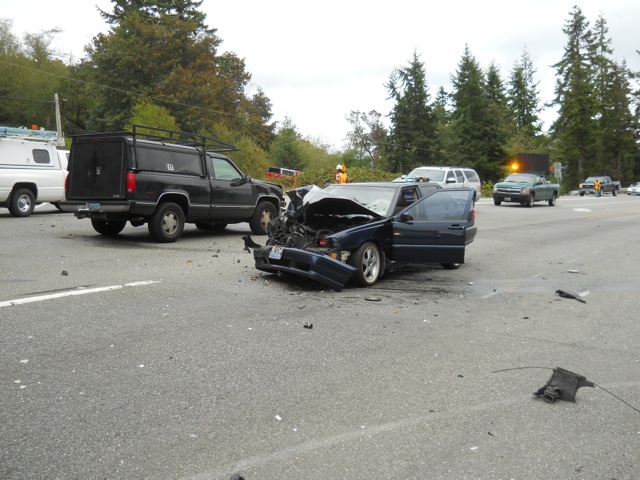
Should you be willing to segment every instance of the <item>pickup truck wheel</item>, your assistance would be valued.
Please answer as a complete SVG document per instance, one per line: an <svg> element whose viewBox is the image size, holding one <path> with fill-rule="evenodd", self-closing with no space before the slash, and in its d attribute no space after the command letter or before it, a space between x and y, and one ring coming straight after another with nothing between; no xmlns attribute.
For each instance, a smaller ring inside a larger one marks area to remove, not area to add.
<svg viewBox="0 0 640 480"><path fill-rule="evenodd" d="M585 195L585 193L586 192L582 191L580 192L579 193L579 194L581 197Z"/></svg>
<svg viewBox="0 0 640 480"><path fill-rule="evenodd" d="M229 224L223 223L214 223L196 222L195 225L197 229L208 231L219 231L224 230L227 226Z"/></svg>
<svg viewBox="0 0 640 480"><path fill-rule="evenodd" d="M91 219L92 225L95 231L105 236L113 237L117 235L124 229L126 225L126 221L107 221L103 220Z"/></svg>
<svg viewBox="0 0 640 480"><path fill-rule="evenodd" d="M612 192L612 194L614 197L617 196L617 192L618 193L616 189L615 188Z"/></svg>
<svg viewBox="0 0 640 480"><path fill-rule="evenodd" d="M525 203L526 207L530 208L533 207L534 201L534 196L530 194Z"/></svg>
<svg viewBox="0 0 640 480"><path fill-rule="evenodd" d="M162 243L169 243L174 242L179 239L183 232L185 224L185 216L181 207L175 203L171 202L167 202L159 205L149 222L148 227L150 235L156 241Z"/></svg>
<svg viewBox="0 0 640 480"><path fill-rule="evenodd" d="M349 263L358 269L354 275L354 279L357 284L363 286L369 286L374 284L380 278L381 274L384 270L384 263L383 258L376 244L372 242L367 242L357 249L349 258Z"/></svg>
<svg viewBox="0 0 640 480"><path fill-rule="evenodd" d="M554 206L556 204L557 196L554 192L552 196L548 201L548 205L550 206Z"/></svg>
<svg viewBox="0 0 640 480"><path fill-rule="evenodd" d="M277 214L276 209L273 204L267 201L258 202L258 205L249 223L252 232L256 235L266 235L269 223L276 218Z"/></svg>
<svg viewBox="0 0 640 480"><path fill-rule="evenodd" d="M15 217L26 217L31 215L35 208L35 198L31 190L24 188L19 188L12 195L8 206L10 214Z"/></svg>
<svg viewBox="0 0 640 480"><path fill-rule="evenodd" d="M500 199L496 198L494 198L493 201L494 205L499 206L501 205L502 201Z"/></svg>

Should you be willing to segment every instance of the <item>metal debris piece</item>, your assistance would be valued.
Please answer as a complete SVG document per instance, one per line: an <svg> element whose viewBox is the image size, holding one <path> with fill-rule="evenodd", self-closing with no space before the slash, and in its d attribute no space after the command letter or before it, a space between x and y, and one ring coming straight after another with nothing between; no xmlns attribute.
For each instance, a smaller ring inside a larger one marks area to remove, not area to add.
<svg viewBox="0 0 640 480"><path fill-rule="evenodd" d="M534 393L535 396L542 396L547 403L553 403L557 399L574 402L576 401L576 394L578 389L584 386L595 387L595 384L589 381L583 376L569 371L559 367L553 369L553 374L546 384Z"/></svg>
<svg viewBox="0 0 640 480"><path fill-rule="evenodd" d="M365 300L368 301L376 302L381 301L381 297L365 297Z"/></svg>
<svg viewBox="0 0 640 480"><path fill-rule="evenodd" d="M305 323L304 322L303 327L307 329L311 329L313 328L313 324L311 323Z"/></svg>
<svg viewBox="0 0 640 480"><path fill-rule="evenodd" d="M567 273L576 273L574 274L580 273L580 270L574 269L571 269L567 270Z"/></svg>
<svg viewBox="0 0 640 480"><path fill-rule="evenodd" d="M558 289L555 293L560 296L564 298L572 298L577 300L583 303L586 303L586 300L585 300L578 294L577 293L565 290Z"/></svg>

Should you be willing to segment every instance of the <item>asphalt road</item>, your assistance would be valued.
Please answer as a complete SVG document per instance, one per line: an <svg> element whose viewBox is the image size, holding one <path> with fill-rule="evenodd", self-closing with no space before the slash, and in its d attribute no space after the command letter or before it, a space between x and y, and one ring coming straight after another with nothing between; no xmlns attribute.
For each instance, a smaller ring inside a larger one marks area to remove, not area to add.
<svg viewBox="0 0 640 480"><path fill-rule="evenodd" d="M637 318L640 289L640 197L601 197L561 197L555 207L494 206L484 198L476 206L478 233L459 271L420 265L395 266L375 287L335 292L308 281L260 274L242 245L248 226L231 226L224 232L202 232L189 225L177 244L153 244L145 227L127 227L116 240L98 236L86 221L43 205L28 219L16 219L0 209L0 479L230 479L235 473L247 479L637 479L640 475L640 325ZM556 366L576 372L599 386L579 388L576 402L547 403L531 394L546 384ZM586 303L554 294L559 289L579 293Z"/></svg>

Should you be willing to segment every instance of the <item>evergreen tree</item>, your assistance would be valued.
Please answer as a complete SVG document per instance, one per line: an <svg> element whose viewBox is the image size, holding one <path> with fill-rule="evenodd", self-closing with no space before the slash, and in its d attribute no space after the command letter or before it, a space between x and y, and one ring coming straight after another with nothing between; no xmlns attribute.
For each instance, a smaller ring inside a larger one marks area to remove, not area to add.
<svg viewBox="0 0 640 480"><path fill-rule="evenodd" d="M512 70L508 86L508 102L517 132L522 135L530 137L534 137L540 134L541 130L541 126L539 117L540 107L538 83L534 81L535 70L527 50L525 49L522 54L520 61L515 64Z"/></svg>
<svg viewBox="0 0 640 480"><path fill-rule="evenodd" d="M558 116L552 127L556 151L556 159L563 163L565 169L563 177L570 185L575 186L589 174L597 174L595 162L598 151L598 102L594 80L593 49L593 34L589 28L589 24L579 7L575 6L562 31L568 36L562 59L554 66L557 70L554 104L559 107Z"/></svg>
<svg viewBox="0 0 640 480"><path fill-rule="evenodd" d="M402 172L421 165L427 165L433 163L433 148L434 126L433 116L429 104L429 95L424 64L420 60L418 54L414 51L412 59L408 67L395 70L386 85L391 98L395 103L390 115L391 127L386 151L387 155L386 167L389 171Z"/></svg>
<svg viewBox="0 0 640 480"><path fill-rule="evenodd" d="M513 124L510 117L505 87L498 67L493 61L490 65L486 75L486 87L485 87L487 107L486 116L486 124L484 125L485 137L485 145L487 161L485 166L482 169L486 179L496 179L501 176L506 160L506 156L504 148L510 134L513 130Z"/></svg>
<svg viewBox="0 0 640 480"><path fill-rule="evenodd" d="M453 106L451 117L451 125L454 142L452 148L455 152L454 163L463 166L473 167L483 179L491 179L495 174L495 167L489 157L486 139L488 120L487 114L488 100L484 75L477 61L467 45L455 73L452 78L453 91L451 95Z"/></svg>

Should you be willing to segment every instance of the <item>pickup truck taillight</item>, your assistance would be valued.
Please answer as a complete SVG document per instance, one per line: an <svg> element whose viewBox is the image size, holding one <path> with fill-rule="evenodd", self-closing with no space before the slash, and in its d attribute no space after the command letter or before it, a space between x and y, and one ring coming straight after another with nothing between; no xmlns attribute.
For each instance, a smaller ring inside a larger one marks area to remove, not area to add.
<svg viewBox="0 0 640 480"><path fill-rule="evenodd" d="M128 172L127 175L127 192L130 193L135 193L137 185L136 184L136 177L134 172Z"/></svg>

